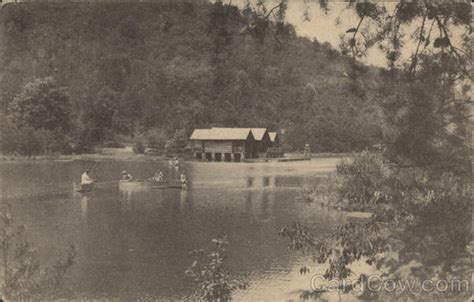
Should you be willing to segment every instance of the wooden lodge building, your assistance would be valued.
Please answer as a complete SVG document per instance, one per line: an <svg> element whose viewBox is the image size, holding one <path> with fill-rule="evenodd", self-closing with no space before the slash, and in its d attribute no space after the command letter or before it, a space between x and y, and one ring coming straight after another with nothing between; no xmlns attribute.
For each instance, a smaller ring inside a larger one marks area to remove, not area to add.
<svg viewBox="0 0 474 302"><path fill-rule="evenodd" d="M240 161L244 159L252 158L267 157L269 151L277 142L277 136L276 132L270 132L265 128L230 128L215 127L208 129L195 129L190 138L194 158L211 161Z"/></svg>

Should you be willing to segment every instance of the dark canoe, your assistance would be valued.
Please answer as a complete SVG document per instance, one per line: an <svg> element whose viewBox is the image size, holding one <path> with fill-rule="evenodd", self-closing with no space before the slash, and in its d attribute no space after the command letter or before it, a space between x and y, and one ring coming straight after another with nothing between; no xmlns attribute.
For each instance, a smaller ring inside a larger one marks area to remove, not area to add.
<svg viewBox="0 0 474 302"><path fill-rule="evenodd" d="M94 184L85 184L83 185L79 184L75 184L74 182L73 187L73 188L75 192L84 193L91 192L93 190L94 186Z"/></svg>

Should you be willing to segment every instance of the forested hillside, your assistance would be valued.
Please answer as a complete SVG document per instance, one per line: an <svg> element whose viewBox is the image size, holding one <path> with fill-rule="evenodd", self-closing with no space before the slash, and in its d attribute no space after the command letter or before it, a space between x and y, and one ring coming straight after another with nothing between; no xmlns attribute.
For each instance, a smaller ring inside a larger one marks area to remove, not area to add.
<svg viewBox="0 0 474 302"><path fill-rule="evenodd" d="M337 152L361 150L376 144L380 136L380 123L376 96L372 91L378 80L378 69L358 66L361 75L355 80L351 78L351 61L327 44L298 37L293 27L284 23L252 22L252 12L227 5L193 1L169 4L134 3L108 4L101 3L69 4L8 4L1 9L2 66L0 70L1 92L0 99L4 114L12 118L2 120L11 124L2 126L2 150L13 152L16 148L5 148L9 137L21 135L24 127L31 126L29 141L39 131L62 132L61 136L80 150L109 141L131 139L151 131L169 139L180 129L188 135L194 127L221 126L268 127L279 132L285 128L284 142L289 149L302 149L306 140L310 142L313 150ZM32 99L37 91L60 90L67 100L69 127L43 127L41 123L33 125L18 122L17 115L26 111L24 99Z"/></svg>

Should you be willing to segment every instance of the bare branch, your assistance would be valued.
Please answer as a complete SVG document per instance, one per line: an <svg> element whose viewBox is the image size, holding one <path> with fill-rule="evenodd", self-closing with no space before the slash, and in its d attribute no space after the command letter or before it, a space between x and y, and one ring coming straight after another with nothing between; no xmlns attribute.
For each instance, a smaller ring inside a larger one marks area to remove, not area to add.
<svg viewBox="0 0 474 302"><path fill-rule="evenodd" d="M413 54L412 63L410 68L410 72L414 72L415 71L418 59L419 50L422 40L424 40L424 33L425 23L427 16L428 12L426 12L423 17L419 35L418 42L416 49L414 56Z"/></svg>

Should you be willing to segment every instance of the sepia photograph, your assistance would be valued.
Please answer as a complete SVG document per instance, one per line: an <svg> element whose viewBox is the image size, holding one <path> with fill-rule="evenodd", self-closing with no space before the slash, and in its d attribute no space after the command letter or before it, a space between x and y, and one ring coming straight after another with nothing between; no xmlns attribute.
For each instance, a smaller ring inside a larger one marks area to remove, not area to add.
<svg viewBox="0 0 474 302"><path fill-rule="evenodd" d="M473 127L471 47L473 5L465 0L139 0L0 0L0 301L222 301L419 302L473 302L473 255L472 133Z"/></svg>

